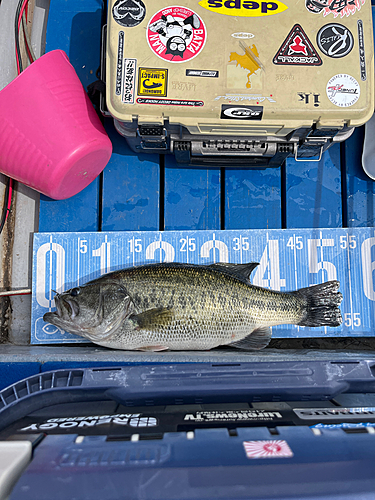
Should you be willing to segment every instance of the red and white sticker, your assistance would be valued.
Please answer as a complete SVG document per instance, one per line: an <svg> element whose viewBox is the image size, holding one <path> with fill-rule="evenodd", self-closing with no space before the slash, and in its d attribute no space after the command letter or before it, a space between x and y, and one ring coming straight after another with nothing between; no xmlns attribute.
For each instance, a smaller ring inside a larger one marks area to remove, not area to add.
<svg viewBox="0 0 375 500"><path fill-rule="evenodd" d="M247 441L243 442L246 454L247 457L252 459L257 458L284 458L293 457L293 453L285 440L260 440L258 441Z"/></svg>
<svg viewBox="0 0 375 500"><path fill-rule="evenodd" d="M147 41L151 50L161 59L174 63L179 63L189 61L198 55L204 47L207 36L206 28L201 17L189 8L178 6L171 6L158 11L150 20L147 26L146 33Z"/></svg>
<svg viewBox="0 0 375 500"><path fill-rule="evenodd" d="M299 24L295 24L291 30L276 54L273 59L273 63L279 65L294 65L317 66L322 65L322 60L305 32Z"/></svg>
<svg viewBox="0 0 375 500"><path fill-rule="evenodd" d="M327 84L326 88L327 96L331 102L337 106L342 107L348 107L354 105L358 100L360 96L360 86L356 79L350 75L346 74L337 74L330 79Z"/></svg>
<svg viewBox="0 0 375 500"><path fill-rule="evenodd" d="M315 14L323 13L324 18L331 13L333 14L334 18L341 17L341 18L348 17L353 14L360 10L363 4L364 6L365 0L306 0L305 4L307 9L311 12Z"/></svg>

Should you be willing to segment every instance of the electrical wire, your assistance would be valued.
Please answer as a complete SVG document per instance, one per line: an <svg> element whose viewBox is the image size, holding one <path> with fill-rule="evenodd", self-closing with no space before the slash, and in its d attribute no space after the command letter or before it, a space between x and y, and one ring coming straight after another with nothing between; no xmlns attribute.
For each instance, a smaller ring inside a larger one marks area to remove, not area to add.
<svg viewBox="0 0 375 500"><path fill-rule="evenodd" d="M28 3L28 0L20 0L16 9L15 22L15 45L17 69L19 75L23 70L19 40L19 35L21 22L23 22L23 27L26 49L31 63L35 60L35 56L32 50L29 36L27 30L25 9ZM14 183L13 179L9 178L8 177L6 185L2 215L0 221L0 234L2 232L8 217L11 210L13 195L13 187Z"/></svg>
<svg viewBox="0 0 375 500"><path fill-rule="evenodd" d="M9 178L8 178L6 186L4 198L4 202L2 216L0 222L0 234L1 234L11 209L12 202L13 184L13 179Z"/></svg>
<svg viewBox="0 0 375 500"><path fill-rule="evenodd" d="M28 57L31 63L35 61L36 58L32 48L31 42L27 27L27 23L25 11L24 11L22 15L22 25L24 34L25 44L28 55Z"/></svg>
<svg viewBox="0 0 375 500"><path fill-rule="evenodd" d="M19 41L19 34L22 15L28 2L28 0L19 0L19 2L16 10L15 21L15 36L16 54L17 70L19 75L23 70L23 66L21 57L21 53Z"/></svg>
<svg viewBox="0 0 375 500"><path fill-rule="evenodd" d="M6 291L0 292L0 297L12 296L23 295L28 295L32 293L31 289L20 289L22 290L18 290Z"/></svg>

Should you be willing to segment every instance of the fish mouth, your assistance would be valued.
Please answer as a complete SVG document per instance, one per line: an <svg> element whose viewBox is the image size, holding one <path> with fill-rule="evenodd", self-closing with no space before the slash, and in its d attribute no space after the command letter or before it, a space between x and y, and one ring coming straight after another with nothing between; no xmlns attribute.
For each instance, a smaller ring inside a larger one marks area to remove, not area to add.
<svg viewBox="0 0 375 500"><path fill-rule="evenodd" d="M71 299L63 298L60 295L56 294L55 298L56 312L57 316L62 319L67 314L70 319L74 319L79 313L79 307L78 303Z"/></svg>

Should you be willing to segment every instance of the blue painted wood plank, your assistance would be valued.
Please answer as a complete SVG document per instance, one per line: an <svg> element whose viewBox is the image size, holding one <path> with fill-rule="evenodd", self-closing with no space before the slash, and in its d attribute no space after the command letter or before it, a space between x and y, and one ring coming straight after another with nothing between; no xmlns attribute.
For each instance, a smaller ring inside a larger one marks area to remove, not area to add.
<svg viewBox="0 0 375 500"><path fill-rule="evenodd" d="M102 231L142 230L159 230L160 188L160 177L159 156L154 154L136 154L130 150L125 139L115 129L111 120L106 120L105 127L113 145L113 154L103 173L102 216Z"/></svg>
<svg viewBox="0 0 375 500"><path fill-rule="evenodd" d="M165 189L164 212L164 230L173 230L220 229L221 221L220 209L221 199L220 187L221 177L221 173L219 168L182 168L178 166L173 156L167 155L165 158Z"/></svg>
<svg viewBox="0 0 375 500"><path fill-rule="evenodd" d="M99 178L97 178L81 192L74 196L65 200L53 200L43 195L40 196L39 220L39 232L64 232L87 231L97 231L99 226Z"/></svg>
<svg viewBox="0 0 375 500"><path fill-rule="evenodd" d="M281 177L280 168L257 169L249 168L240 169L234 168L227 168L225 171L225 229L254 229L281 228L282 219L281 216Z"/></svg>
<svg viewBox="0 0 375 500"><path fill-rule="evenodd" d="M100 62L100 43L101 31L102 3L95 0L53 0L50 6L48 18L46 41L46 52L60 48L66 52L84 87L97 79L95 74ZM56 201L42 195L40 200L39 223L39 231L96 231L99 227L99 177L97 177L87 188L73 197L66 200Z"/></svg>
<svg viewBox="0 0 375 500"><path fill-rule="evenodd" d="M64 50L67 54L71 63L75 69L84 87L97 79L95 74L100 64L100 51L101 27L103 7L103 2L96 0L53 0L50 5L48 19L46 41L46 52L56 49Z"/></svg>
<svg viewBox="0 0 375 500"><path fill-rule="evenodd" d="M375 222L375 182L368 177L363 170L361 163L364 132L365 127L359 127L345 143L346 173L346 178L347 194L346 199L347 223L348 227L374 226Z"/></svg>
<svg viewBox="0 0 375 500"><path fill-rule="evenodd" d="M340 166L340 144L335 144L326 151L319 162L303 161L298 161L288 158L286 162L286 228L319 228L342 227L341 171Z"/></svg>

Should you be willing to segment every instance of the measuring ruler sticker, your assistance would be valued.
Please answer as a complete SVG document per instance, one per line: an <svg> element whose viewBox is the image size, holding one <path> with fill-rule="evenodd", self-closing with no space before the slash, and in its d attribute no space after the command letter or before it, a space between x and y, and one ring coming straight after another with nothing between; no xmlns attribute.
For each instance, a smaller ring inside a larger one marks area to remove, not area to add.
<svg viewBox="0 0 375 500"><path fill-rule="evenodd" d="M43 315L54 309L54 289L58 292L83 284L113 270L156 262L174 262L198 264L211 264L215 262L227 262L236 263L259 262L251 277L251 284L280 291L290 291L331 280L339 280L343 300L340 307L343 319L341 327L308 328L291 325L283 325L272 328L273 338L300 337L347 336L351 337L374 336L375 326L375 228L364 228L257 230L192 231L144 231L96 233L38 233L34 235L32 317L32 343L84 342L82 340L43 322Z"/></svg>

